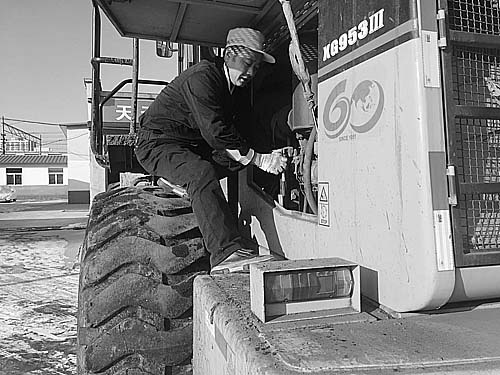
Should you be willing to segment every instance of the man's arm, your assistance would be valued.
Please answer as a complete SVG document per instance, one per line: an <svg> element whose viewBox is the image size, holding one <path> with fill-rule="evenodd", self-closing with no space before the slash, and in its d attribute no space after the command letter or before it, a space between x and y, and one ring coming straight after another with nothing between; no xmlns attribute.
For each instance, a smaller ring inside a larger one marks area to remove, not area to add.
<svg viewBox="0 0 500 375"><path fill-rule="evenodd" d="M202 70L195 73L184 82L182 89L182 93L198 127L203 137L212 148L218 150L234 150L242 157L248 155L250 149L246 141L238 132L231 119L225 118L224 104L223 101L225 86L225 81L222 81L215 73L208 71Z"/></svg>
<svg viewBox="0 0 500 375"><path fill-rule="evenodd" d="M269 173L276 174L282 172L286 165L287 159L279 153L260 154L251 149L246 142L237 131L233 123L224 117L223 98L222 100L225 81L221 82L216 77L201 71L193 74L184 84L183 93L185 98L203 137L211 147L217 150L225 150L232 159L244 165L252 164Z"/></svg>

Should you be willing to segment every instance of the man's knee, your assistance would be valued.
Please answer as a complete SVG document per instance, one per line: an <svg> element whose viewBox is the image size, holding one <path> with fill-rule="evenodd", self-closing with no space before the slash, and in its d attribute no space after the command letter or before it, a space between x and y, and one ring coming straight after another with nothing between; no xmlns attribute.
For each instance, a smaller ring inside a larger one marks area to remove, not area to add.
<svg viewBox="0 0 500 375"><path fill-rule="evenodd" d="M206 188L212 184L215 183L219 184L219 179L215 167L209 162L204 160L200 160L196 165L191 166L188 178L187 179L186 187L189 195L192 196L198 192Z"/></svg>

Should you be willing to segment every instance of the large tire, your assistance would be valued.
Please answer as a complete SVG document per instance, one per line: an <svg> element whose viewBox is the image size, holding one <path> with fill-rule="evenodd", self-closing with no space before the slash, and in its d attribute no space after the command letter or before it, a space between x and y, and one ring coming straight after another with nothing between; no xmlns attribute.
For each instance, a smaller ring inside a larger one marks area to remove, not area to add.
<svg viewBox="0 0 500 375"><path fill-rule="evenodd" d="M198 228L188 200L171 196L161 197L137 188L119 188L96 196L91 211L80 258L80 275L78 305L78 345L77 354L79 375L102 374L148 374L152 375L179 374L189 374L192 354L192 283L196 275L205 273L210 267Z"/></svg>

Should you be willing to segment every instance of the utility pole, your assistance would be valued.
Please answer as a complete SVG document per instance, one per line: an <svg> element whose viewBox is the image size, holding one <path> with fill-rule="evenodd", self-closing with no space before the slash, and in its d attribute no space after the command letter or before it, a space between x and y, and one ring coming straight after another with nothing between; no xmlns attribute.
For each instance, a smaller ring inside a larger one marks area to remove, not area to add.
<svg viewBox="0 0 500 375"><path fill-rule="evenodd" d="M3 115L2 118L2 154L5 155L6 142L5 137L5 120Z"/></svg>

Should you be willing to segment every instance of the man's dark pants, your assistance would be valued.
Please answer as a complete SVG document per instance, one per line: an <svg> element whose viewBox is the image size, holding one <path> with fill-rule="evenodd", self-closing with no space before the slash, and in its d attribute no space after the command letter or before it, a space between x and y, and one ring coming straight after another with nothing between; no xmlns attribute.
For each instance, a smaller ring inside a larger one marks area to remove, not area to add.
<svg viewBox="0 0 500 375"><path fill-rule="evenodd" d="M238 230L236 219L232 213L220 185L219 180L229 175L244 167L221 153L215 153L206 145L199 145L180 142L149 130L141 129L138 133L135 152L139 162L148 173L159 177L163 177L170 182L184 187L189 195L193 211L195 215L207 249L210 254L210 260L212 267L218 264L235 251L241 248L241 237Z"/></svg>

